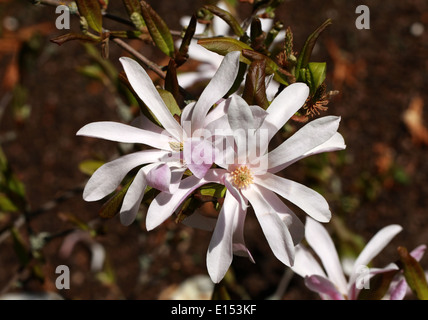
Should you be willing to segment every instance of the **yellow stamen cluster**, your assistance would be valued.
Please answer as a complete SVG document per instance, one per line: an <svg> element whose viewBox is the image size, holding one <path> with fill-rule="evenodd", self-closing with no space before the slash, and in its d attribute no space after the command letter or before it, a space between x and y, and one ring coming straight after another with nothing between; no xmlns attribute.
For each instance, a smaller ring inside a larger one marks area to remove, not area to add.
<svg viewBox="0 0 428 320"><path fill-rule="evenodd" d="M236 187L240 189L248 187L249 185L253 183L254 179L250 169L245 165L241 166L232 172L231 173L232 182Z"/></svg>
<svg viewBox="0 0 428 320"><path fill-rule="evenodd" d="M173 142L169 142L169 144L172 150L176 152L183 151L183 142L179 142L171 141Z"/></svg>

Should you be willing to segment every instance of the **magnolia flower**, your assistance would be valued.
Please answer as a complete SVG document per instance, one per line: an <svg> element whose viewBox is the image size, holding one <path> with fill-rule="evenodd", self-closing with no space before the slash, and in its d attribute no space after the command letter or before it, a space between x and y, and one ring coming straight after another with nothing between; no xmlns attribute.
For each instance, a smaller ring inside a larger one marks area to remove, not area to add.
<svg viewBox="0 0 428 320"><path fill-rule="evenodd" d="M370 285L369 281L373 275L386 272L393 270L398 270L398 266L392 263L382 269L370 268L366 267L372 259L379 254L382 250L403 228L398 225L390 225L382 229L371 239L355 261L350 275L348 280L346 279L340 262L339 257L332 240L326 229L319 223L307 217L305 229L305 239L322 262L323 268L308 250L299 244L296 248L295 262L292 270L301 276L305 278L305 285L311 290L318 293L322 299L331 300L356 300L361 289ZM403 288L397 288L398 291Z"/></svg>
<svg viewBox="0 0 428 320"><path fill-rule="evenodd" d="M147 185L166 192L172 193L176 191L185 170L189 168L196 177L202 178L214 160L204 155L204 150L211 147L206 140L201 140L197 133L221 114L215 113L207 115L210 108L228 92L236 78L239 62L239 52L234 52L227 55L196 103L189 104L183 110L181 118L181 125L176 121L163 101L148 75L137 62L129 58L122 57L120 60L130 83L136 93L164 128L157 126L141 115L140 122L141 128L114 122L96 122L88 124L78 131L77 135L93 137L125 143L140 143L154 148L126 155L105 164L98 169L89 180L84 189L83 196L86 201L95 201L103 198L115 190L129 171L139 166L144 165L137 173L124 198L120 211L120 220L125 225L131 224L134 220L145 191Z"/></svg>
<svg viewBox="0 0 428 320"><path fill-rule="evenodd" d="M153 229L167 219L196 188L208 183L218 183L227 186L224 202L215 225L214 230L207 254L207 266L209 275L214 282L220 282L232 262L233 254L245 256L254 261L244 242L243 230L248 203L252 206L266 238L274 254L280 261L289 266L293 264L294 256L294 247L304 236L304 226L294 213L282 202L278 195L293 203L315 219L327 223L332 216L327 202L319 193L298 183L281 177L275 174L300 159L318 153L344 149L345 145L342 137L337 131L340 118L331 116L311 121L271 152L267 152L267 147L271 139L304 103L309 93L308 85L301 83L296 83L289 86L274 100L266 111L256 106L249 106L243 99L236 95L232 96L223 106L227 114L211 124L212 128L225 132L231 130L231 137L217 135L221 152L215 156L215 162L220 168L210 169L202 179L192 176L182 180L178 189L174 194L160 193L152 202L147 214L147 229ZM208 228L214 222L195 213L188 219L195 225ZM224 143L229 146L224 149Z"/></svg>

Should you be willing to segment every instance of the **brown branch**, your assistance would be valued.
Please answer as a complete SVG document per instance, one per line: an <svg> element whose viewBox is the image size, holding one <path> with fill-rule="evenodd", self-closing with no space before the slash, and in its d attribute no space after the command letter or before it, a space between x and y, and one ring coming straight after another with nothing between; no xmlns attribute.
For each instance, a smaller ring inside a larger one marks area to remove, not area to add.
<svg viewBox="0 0 428 320"><path fill-rule="evenodd" d="M120 47L133 55L139 60L149 69L153 71L160 77L165 80L166 75L161 69L160 67L140 53L132 47L122 40L118 38L115 38L111 41L113 41Z"/></svg>

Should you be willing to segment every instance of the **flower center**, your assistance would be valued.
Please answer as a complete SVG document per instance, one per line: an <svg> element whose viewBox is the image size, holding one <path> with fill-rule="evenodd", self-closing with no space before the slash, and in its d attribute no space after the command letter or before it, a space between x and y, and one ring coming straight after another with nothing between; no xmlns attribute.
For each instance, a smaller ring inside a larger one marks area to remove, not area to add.
<svg viewBox="0 0 428 320"><path fill-rule="evenodd" d="M254 179L250 169L245 165L241 166L232 172L231 173L232 181L235 186L240 189L248 187L249 185L253 183Z"/></svg>
<svg viewBox="0 0 428 320"><path fill-rule="evenodd" d="M169 142L169 144L172 150L176 152L177 152L183 151L183 142L181 142L171 141L173 142Z"/></svg>

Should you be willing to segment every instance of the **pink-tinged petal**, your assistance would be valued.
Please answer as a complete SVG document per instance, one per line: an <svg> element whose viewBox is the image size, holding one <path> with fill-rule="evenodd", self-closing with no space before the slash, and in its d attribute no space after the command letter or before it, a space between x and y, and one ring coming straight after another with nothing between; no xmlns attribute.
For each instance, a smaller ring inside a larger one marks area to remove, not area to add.
<svg viewBox="0 0 428 320"><path fill-rule="evenodd" d="M269 131L269 141L284 125L304 104L309 94L309 87L303 83L295 83L288 86L275 98L267 109L268 114L260 129Z"/></svg>
<svg viewBox="0 0 428 320"><path fill-rule="evenodd" d="M122 57L119 59L122 64L128 79L132 87L138 96L151 111L157 119L167 131L179 141L182 141L182 128L174 118L160 96L151 79L146 72L140 65L139 63L132 59L126 57Z"/></svg>
<svg viewBox="0 0 428 320"><path fill-rule="evenodd" d="M356 260L354 266L354 272L361 265L367 266L373 258L377 256L391 241L398 233L402 231L402 226L393 224L385 227L375 234L375 235L367 244ZM351 275L351 280L355 279L355 275ZM354 281L350 281L351 283Z"/></svg>
<svg viewBox="0 0 428 320"><path fill-rule="evenodd" d="M403 300L407 292L408 288L407 282L406 281L404 277L401 279L395 284L391 287L390 294L390 300Z"/></svg>
<svg viewBox="0 0 428 320"><path fill-rule="evenodd" d="M267 116L268 114L268 112L262 108L257 105L251 105L253 106L249 106L251 110L253 117L253 125L254 129L259 129L262 124Z"/></svg>
<svg viewBox="0 0 428 320"><path fill-rule="evenodd" d="M216 226L212 235L207 254L206 262L209 275L214 283L220 282L229 268L233 258L233 245L232 241L233 237L234 225L235 216L239 214L239 204L231 194L227 190L224 201L224 202L219 214Z"/></svg>
<svg viewBox="0 0 428 320"><path fill-rule="evenodd" d="M235 187L230 181L230 175L228 174L226 174L223 182L229 193L231 193L231 194L240 205L241 208L247 208L247 202L245 198L242 195L238 188Z"/></svg>
<svg viewBox="0 0 428 320"><path fill-rule="evenodd" d="M357 277L356 270L362 266L367 266L372 259L379 254L402 229L402 227L398 225L390 225L385 227L375 234L375 235L367 244L356 260L354 266L349 282L350 284L354 283Z"/></svg>
<svg viewBox="0 0 428 320"><path fill-rule="evenodd" d="M348 289L347 284L342 268L337 251L331 238L324 226L307 216L306 225L305 237L308 243L312 248L321 260L324 267L331 282L333 282L342 294L346 294Z"/></svg>
<svg viewBox="0 0 428 320"><path fill-rule="evenodd" d="M198 130L203 126L205 117L212 106L228 92L232 86L237 76L239 68L239 63L240 51L235 51L226 55L223 60L216 73L204 90L201 94L194 108L192 116L192 130Z"/></svg>
<svg viewBox="0 0 428 320"><path fill-rule="evenodd" d="M174 167L170 166L171 170L171 180L168 193L173 193L177 191L181 182L184 172L188 169L185 167Z"/></svg>
<svg viewBox="0 0 428 320"><path fill-rule="evenodd" d="M120 220L123 225L127 226L131 224L135 219L137 214L147 186L146 179L146 174L157 165L155 164L149 164L139 170L137 174L128 189L125 195L120 211Z"/></svg>
<svg viewBox="0 0 428 320"><path fill-rule="evenodd" d="M357 265L354 269L354 273L352 274L349 282L348 297L349 300L356 300L361 290L370 287L370 279L374 276L378 274L386 273L392 271L397 271L399 270L398 266L394 263L390 263L390 264L383 268L369 268L365 265Z"/></svg>
<svg viewBox="0 0 428 320"><path fill-rule="evenodd" d="M191 129L191 119L194 107L196 104L196 102L192 102L187 105L183 109L180 117L181 125L184 129L188 126ZM191 130L188 130L190 131L185 130L188 136L192 135L191 134Z"/></svg>
<svg viewBox="0 0 428 320"><path fill-rule="evenodd" d="M204 123L204 128L209 125L213 122L226 115L227 115L227 112L230 101L230 98L226 99L221 99L217 102L217 106L216 106L209 112L205 118Z"/></svg>
<svg viewBox="0 0 428 320"><path fill-rule="evenodd" d="M338 291L332 282L325 278L321 276L317 275L313 275L305 278L305 285L311 290L319 294L323 299L328 300L344 300L344 296Z"/></svg>
<svg viewBox="0 0 428 320"><path fill-rule="evenodd" d="M136 128L132 126L120 123L108 121L104 121L102 122L96 122L90 123L81 128L75 135L98 138L125 143L138 143L147 145L158 149L169 150L171 149L169 143L173 139L166 134L162 134L142 129Z"/></svg>
<svg viewBox="0 0 428 320"><path fill-rule="evenodd" d="M422 258L426 250L427 245L420 245L411 251L410 254L412 257L418 261L420 261Z"/></svg>
<svg viewBox="0 0 428 320"><path fill-rule="evenodd" d="M276 212L287 227L293 240L294 246L301 242L304 237L305 233L305 227L301 221L294 213L290 208L286 206L284 202L273 192L259 185L258 189L265 200L269 203L272 208L274 212Z"/></svg>
<svg viewBox="0 0 428 320"><path fill-rule="evenodd" d="M171 181L171 171L168 165L164 163L161 163L149 171L146 176L147 184L152 187L158 190L165 192L169 192L170 185Z"/></svg>
<svg viewBox="0 0 428 320"><path fill-rule="evenodd" d="M302 155L298 157L285 162L281 165L273 167L268 170L269 172L276 173L296 162L304 158L317 154L321 153L328 152L338 151L346 149L346 146L343 138L340 133L335 133L329 140L322 144L310 150Z"/></svg>
<svg viewBox="0 0 428 320"><path fill-rule="evenodd" d="M198 178L203 178L206 173L212 165L214 160L214 154L215 152L212 143L209 141L204 139L200 140L199 138L192 138L186 140L183 145L183 158L186 165L189 170Z"/></svg>
<svg viewBox="0 0 428 320"><path fill-rule="evenodd" d="M304 247L298 244L295 249L295 258L294 265L291 267L293 271L299 275L304 278L304 277L314 275L318 275L323 277L327 277L324 271L317 261L309 251L309 250Z"/></svg>
<svg viewBox="0 0 428 320"><path fill-rule="evenodd" d="M320 222L328 222L331 218L331 213L327 202L324 197L317 192L303 185L293 181L280 177L268 172L266 174L254 177L254 182L276 193L302 209L304 211L311 217Z"/></svg>
<svg viewBox="0 0 428 320"><path fill-rule="evenodd" d="M294 259L294 247L293 240L285 223L281 219L271 206L261 194L256 185L252 185L248 188L242 190L243 194L249 201L253 207L254 211L265 236L274 255L283 263L288 266L292 266Z"/></svg>
<svg viewBox="0 0 428 320"><path fill-rule="evenodd" d="M254 117L252 108L239 96L233 94L228 110L228 121L234 137L236 147L237 161L239 163L247 163L248 159L252 159L255 149L257 149L257 137L255 133L261 121L260 119L255 119ZM256 116L261 116L258 113L255 111ZM266 145L269 141L265 141Z"/></svg>
<svg viewBox="0 0 428 320"><path fill-rule="evenodd" d="M129 171L138 166L149 163L157 162L169 153L167 151L151 150L145 150L147 151L142 151L123 156L117 159L107 163L98 168L88 181L83 192L83 198L87 201L96 201L101 199L113 192L118 186Z"/></svg>
<svg viewBox="0 0 428 320"><path fill-rule="evenodd" d="M237 95L232 95L230 98L230 102L227 115L228 115L228 120L231 128L234 132L241 130L246 132L250 129L255 129L255 123L253 114L252 110L247 103L243 98Z"/></svg>
<svg viewBox="0 0 428 320"><path fill-rule="evenodd" d="M171 193L162 192L154 198L148 209L146 220L146 228L150 231L158 226L174 213L174 212L181 204L194 190L203 185L211 182L220 183L221 182L226 171L222 169L212 169L207 172L203 179L199 179L194 175L182 180L178 189L175 193L171 194Z"/></svg>
<svg viewBox="0 0 428 320"><path fill-rule="evenodd" d="M233 251L235 255L248 258L252 263L255 263L254 259L246 246L244 238L244 228L245 220L247 209L247 203L245 203L245 207L239 206L238 209L238 213L235 217L234 226L235 226L233 234Z"/></svg>
<svg viewBox="0 0 428 320"><path fill-rule="evenodd" d="M286 165L296 159L301 158L304 154L325 143L335 135L339 126L340 117L330 116L326 116L312 121L307 124L276 148L267 154L269 166L269 171L276 172L281 169L285 168L284 163Z"/></svg>

